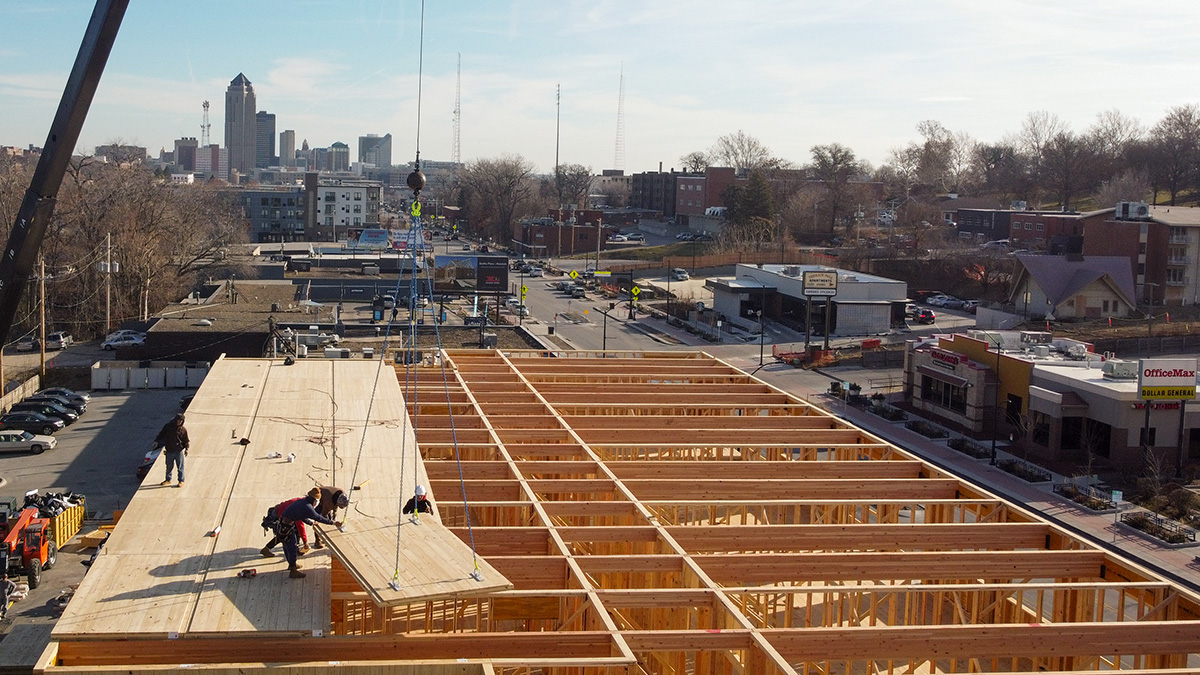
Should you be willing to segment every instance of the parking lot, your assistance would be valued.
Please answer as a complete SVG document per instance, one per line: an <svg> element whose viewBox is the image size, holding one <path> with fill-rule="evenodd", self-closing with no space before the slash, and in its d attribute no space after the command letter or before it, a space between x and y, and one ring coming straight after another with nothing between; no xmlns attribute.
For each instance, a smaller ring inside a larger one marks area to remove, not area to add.
<svg viewBox="0 0 1200 675"><path fill-rule="evenodd" d="M179 390L144 390L94 393L85 414L73 425L55 434L58 446L39 455L26 452L0 454L0 495L17 497L19 501L28 490L61 492L69 490L87 496L86 508L94 524L85 524L84 531L95 528L95 522L108 520L114 510L124 508L139 487L135 471L160 428L178 409L180 398L191 391ZM12 607L1 631L12 621L28 622L53 621L58 611L50 603L61 590L80 581L87 568L80 563L90 557L91 550L82 551L77 544L70 544L60 552L58 564L44 573L42 585Z"/></svg>

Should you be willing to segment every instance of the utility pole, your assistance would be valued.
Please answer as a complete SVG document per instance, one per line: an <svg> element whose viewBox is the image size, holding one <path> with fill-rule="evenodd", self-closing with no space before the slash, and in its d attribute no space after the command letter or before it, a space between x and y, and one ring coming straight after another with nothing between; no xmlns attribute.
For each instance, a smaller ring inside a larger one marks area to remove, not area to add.
<svg viewBox="0 0 1200 675"><path fill-rule="evenodd" d="M105 308L105 336L111 331L111 276L112 272L111 251L111 232L106 235L105 285L106 299Z"/></svg>

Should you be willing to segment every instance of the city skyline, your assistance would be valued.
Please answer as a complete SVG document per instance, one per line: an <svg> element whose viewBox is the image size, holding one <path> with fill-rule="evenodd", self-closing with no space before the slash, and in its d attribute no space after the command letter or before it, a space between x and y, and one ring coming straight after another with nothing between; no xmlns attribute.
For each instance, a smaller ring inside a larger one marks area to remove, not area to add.
<svg viewBox="0 0 1200 675"><path fill-rule="evenodd" d="M421 158L448 161L452 152L456 59L462 53L462 153L464 161L519 153L545 173L555 164L556 88L562 86L560 161L588 165L596 171L614 167L619 85L624 69L624 167L627 173L679 166L681 155L708 148L721 136L743 129L781 157L804 164L813 145L839 141L878 166L890 151L916 138L916 123L929 119L988 142L1017 131L1027 113L1047 109L1081 132L1103 111L1117 109L1151 126L1171 107L1197 101L1184 84L1195 79L1188 28L1200 17L1200 7L1177 1L1162 2L1152 14L1125 3L1064 1L1047 7L1016 0L966 4L940 0L913 6L861 1L831 7L805 2L712 3L548 2L540 0L425 7ZM240 71L254 84L259 108L277 115L277 130L295 129L297 142L321 148L372 133L393 134L392 162L406 164L414 157L420 3L415 0L345 4L328 1L236 3L215 0L195 8L171 2L130 5L77 150L118 141L146 146L153 155L179 138L199 137L203 100L217 100ZM10 1L0 7L10 38L0 50L0 115L6 122L0 145L42 145L92 7L78 0ZM214 105L210 113L215 129L225 128L225 110ZM316 28L335 39L305 40Z"/></svg>

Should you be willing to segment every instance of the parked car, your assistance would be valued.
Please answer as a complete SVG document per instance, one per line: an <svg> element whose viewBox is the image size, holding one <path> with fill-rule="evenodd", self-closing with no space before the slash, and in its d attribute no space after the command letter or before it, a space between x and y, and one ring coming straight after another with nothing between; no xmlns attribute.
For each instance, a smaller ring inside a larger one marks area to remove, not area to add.
<svg viewBox="0 0 1200 675"><path fill-rule="evenodd" d="M55 448L58 440L48 435L36 435L30 431L18 430L0 430L0 452L17 452L28 451L38 455L45 450Z"/></svg>
<svg viewBox="0 0 1200 675"><path fill-rule="evenodd" d="M65 349L74 343L72 336L65 332L61 331L55 331L46 336L46 350L58 350Z"/></svg>
<svg viewBox="0 0 1200 675"><path fill-rule="evenodd" d="M120 329L106 336L106 340L127 336L134 336L144 339L146 333L128 329Z"/></svg>
<svg viewBox="0 0 1200 675"><path fill-rule="evenodd" d="M921 308L915 304L911 303L907 303L905 306L905 314L907 317L914 318L921 312Z"/></svg>
<svg viewBox="0 0 1200 675"><path fill-rule="evenodd" d="M948 302L952 302L958 299L952 296L946 295L940 295L938 296L933 296L926 299L926 304L935 307L943 307Z"/></svg>
<svg viewBox="0 0 1200 675"><path fill-rule="evenodd" d="M674 281L684 281L689 279L690 277L688 273L685 269L681 268L673 268L671 271L671 279Z"/></svg>
<svg viewBox="0 0 1200 675"><path fill-rule="evenodd" d="M144 337L129 334L107 339L101 345L102 349L111 351L123 347L140 347L144 345Z"/></svg>
<svg viewBox="0 0 1200 675"><path fill-rule="evenodd" d="M161 448L156 448L146 453L136 470L136 474L139 481L143 480L148 474L161 452Z"/></svg>
<svg viewBox="0 0 1200 675"><path fill-rule="evenodd" d="M38 413L30 412L13 412L0 417L0 429L12 429L28 431L36 434L49 435L65 427L65 423L61 419L49 417Z"/></svg>
<svg viewBox="0 0 1200 675"><path fill-rule="evenodd" d="M463 244L461 248L462 251L464 251L468 252L472 250L470 245L468 244Z"/></svg>
<svg viewBox="0 0 1200 675"><path fill-rule="evenodd" d="M623 242L629 242L628 238L624 235L620 234L616 234L609 236L608 241L616 243Z"/></svg>
<svg viewBox="0 0 1200 675"><path fill-rule="evenodd" d="M15 404L10 408L10 412L34 412L48 417L57 418L63 421L64 425L69 425L78 420L78 415L73 411L53 403L41 401L22 401Z"/></svg>
<svg viewBox="0 0 1200 675"><path fill-rule="evenodd" d="M962 309L967 312L972 314L976 314L979 306L983 303L979 300L965 300Z"/></svg>
<svg viewBox="0 0 1200 675"><path fill-rule="evenodd" d="M954 297L950 297L942 301L941 306L946 309L962 309L967 301L965 300Z"/></svg>
<svg viewBox="0 0 1200 675"><path fill-rule="evenodd" d="M571 297L575 299L582 299L586 297L585 289L580 286L575 286L571 291Z"/></svg>
<svg viewBox="0 0 1200 675"><path fill-rule="evenodd" d="M81 402L86 405L90 402L91 396L85 392L78 392L64 387L45 388L37 392L39 394L44 394L63 397L68 400Z"/></svg>
<svg viewBox="0 0 1200 675"><path fill-rule="evenodd" d="M933 324L936 320L936 315L930 308L922 308L915 318L915 321L920 324Z"/></svg>
<svg viewBox="0 0 1200 675"><path fill-rule="evenodd" d="M516 314L521 317L528 317L530 313L526 305L522 304L518 304L512 307L512 311Z"/></svg>
<svg viewBox="0 0 1200 675"><path fill-rule="evenodd" d="M531 277L536 278L544 276L544 272L542 268L538 267L532 267L528 274Z"/></svg>
<svg viewBox="0 0 1200 675"><path fill-rule="evenodd" d="M645 235L639 232L637 233L633 233L626 235L627 240L633 242L645 242Z"/></svg>
<svg viewBox="0 0 1200 675"><path fill-rule="evenodd" d="M81 416L86 410L86 404L72 401L62 397L44 394L36 394L23 399L24 401L37 402L46 402L58 405Z"/></svg>
<svg viewBox="0 0 1200 675"><path fill-rule="evenodd" d="M937 290L919 290L912 293L913 299L917 302L922 303L926 302L928 298L935 296L943 296L947 294Z"/></svg>
<svg viewBox="0 0 1200 675"><path fill-rule="evenodd" d="M694 237L693 233L685 231L678 234L674 237L678 240L687 241L691 241Z"/></svg>
<svg viewBox="0 0 1200 675"><path fill-rule="evenodd" d="M15 349L18 351L35 351L39 349L40 343L38 339L31 335L27 335L20 338L15 345Z"/></svg>

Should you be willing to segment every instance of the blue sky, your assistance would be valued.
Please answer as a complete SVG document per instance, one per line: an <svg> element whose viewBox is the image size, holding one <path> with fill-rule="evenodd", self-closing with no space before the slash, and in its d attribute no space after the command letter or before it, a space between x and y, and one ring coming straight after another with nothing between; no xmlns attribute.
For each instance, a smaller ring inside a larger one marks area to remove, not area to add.
<svg viewBox="0 0 1200 675"><path fill-rule="evenodd" d="M1153 3L1062 0L779 1L573 0L429 0L425 7L424 74L420 134L423 159L450 159L457 56L462 53L462 159L520 154L550 172L555 156L555 86L562 84L560 161L585 164L596 170L614 167L620 78L624 70L624 163L627 173L679 166L679 158L739 129L758 138L778 155L803 164L812 145L839 141L876 165L915 136L916 123L930 118L989 142L1017 130L1029 111L1049 110L1082 132L1100 112L1116 108L1150 126L1171 106L1199 101L1200 59L1194 58L1194 29L1200 25L1200 3L1170 0ZM291 129L315 147L343 140L356 153L358 135L392 133L394 162L411 160L416 136L420 0L132 0L80 141L79 150L120 139L156 150L181 136L199 136L203 100L209 100L213 142L223 143L224 89L240 71L253 81L260 109L276 113L278 130ZM42 145L93 5L83 0L3 0L0 11L6 39L0 43L0 145Z"/></svg>

